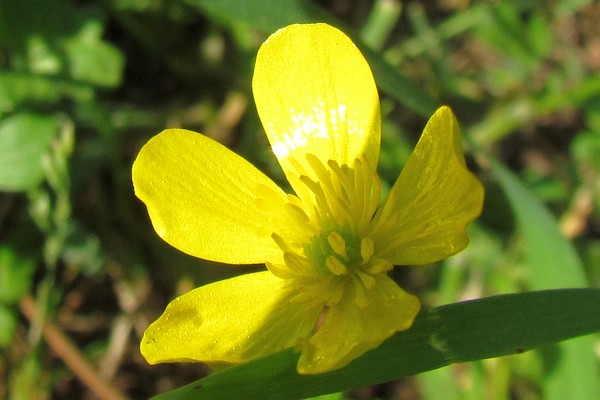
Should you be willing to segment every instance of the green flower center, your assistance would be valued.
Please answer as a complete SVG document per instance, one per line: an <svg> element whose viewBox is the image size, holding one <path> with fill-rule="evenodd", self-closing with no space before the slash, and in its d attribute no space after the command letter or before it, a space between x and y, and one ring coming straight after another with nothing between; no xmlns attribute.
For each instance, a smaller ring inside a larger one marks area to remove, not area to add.
<svg viewBox="0 0 600 400"><path fill-rule="evenodd" d="M305 254L313 263L319 272L324 273L332 273L335 275L345 275L350 271L354 270L363 263L360 247L360 239L349 229L338 229L321 232L313 237L311 242L305 246Z"/></svg>

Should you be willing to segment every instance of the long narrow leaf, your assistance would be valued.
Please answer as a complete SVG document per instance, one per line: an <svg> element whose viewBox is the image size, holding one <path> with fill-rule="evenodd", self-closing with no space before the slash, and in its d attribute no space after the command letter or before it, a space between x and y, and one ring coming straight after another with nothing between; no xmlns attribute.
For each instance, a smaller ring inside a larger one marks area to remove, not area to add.
<svg viewBox="0 0 600 400"><path fill-rule="evenodd" d="M533 290L572 287L583 287L588 286L581 263L573 246L561 233L557 223L550 213L543 206L511 172L497 162L490 160L492 170L507 197L526 242L525 253L528 261L528 280Z"/></svg>
<svg viewBox="0 0 600 400"><path fill-rule="evenodd" d="M584 273L583 266L571 242L561 234L558 224L548 211L509 170L493 160L489 160L491 167L506 195L517 220L525 242L525 253L529 273L528 280L532 289L541 289L588 286ZM558 400L566 398L577 400L600 398L600 385L598 364L593 352L594 340L590 337L567 342L560 345L559 350L561 355L546 379L545 397L550 400Z"/></svg>
<svg viewBox="0 0 600 400"><path fill-rule="evenodd" d="M286 400L299 399L342 390L389 381L455 363L518 353L573 337L600 331L600 314L597 307L600 301L600 289L564 289L495 296L422 311L411 330L396 335L374 350L342 369L321 375L298 375L295 370L297 355L290 349L247 364L227 369L175 390L155 396L154 400L224 399L229 398Z"/></svg>

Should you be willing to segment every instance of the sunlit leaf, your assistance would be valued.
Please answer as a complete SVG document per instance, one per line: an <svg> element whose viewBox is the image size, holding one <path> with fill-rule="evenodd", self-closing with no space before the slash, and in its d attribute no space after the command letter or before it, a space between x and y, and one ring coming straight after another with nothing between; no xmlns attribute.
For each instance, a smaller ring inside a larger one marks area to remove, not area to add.
<svg viewBox="0 0 600 400"><path fill-rule="evenodd" d="M0 170L0 190L9 191L20 191L32 188L39 184L44 176L42 157L47 151L53 138L59 133L59 121L53 117L29 113L21 113L6 118L0 124Z"/></svg>
<svg viewBox="0 0 600 400"><path fill-rule="evenodd" d="M32 276L36 265L34 259L22 257L10 247L6 246L0 246L0 303L9 304L16 303L29 289L32 283Z"/></svg>

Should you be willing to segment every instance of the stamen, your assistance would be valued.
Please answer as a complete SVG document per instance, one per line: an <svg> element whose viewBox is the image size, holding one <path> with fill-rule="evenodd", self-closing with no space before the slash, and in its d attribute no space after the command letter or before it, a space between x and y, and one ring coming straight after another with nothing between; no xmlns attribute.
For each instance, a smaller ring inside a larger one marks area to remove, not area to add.
<svg viewBox="0 0 600 400"><path fill-rule="evenodd" d="M295 204L289 202L285 204L285 209L288 213L294 220L296 222L299 224L304 225L308 225L309 221L309 219L305 212L302 208Z"/></svg>
<svg viewBox="0 0 600 400"><path fill-rule="evenodd" d="M283 257L285 264L289 267L291 271L295 272L299 275L304 276L315 276L316 272L313 267L311 262L307 259L295 253L291 252L285 252Z"/></svg>
<svg viewBox="0 0 600 400"><path fill-rule="evenodd" d="M333 231L327 236L327 240L333 251L337 254L345 258L349 257L348 256L346 250L346 245L345 241L341 235L337 232Z"/></svg>
<svg viewBox="0 0 600 400"><path fill-rule="evenodd" d="M331 178L333 178L332 173L338 179L330 179L334 183L337 200L340 201L342 200L349 205L351 205L349 194L352 192L352 188L349 183L348 172L348 168L346 165L340 166L336 161L332 160L328 160L327 164L329 168Z"/></svg>
<svg viewBox="0 0 600 400"><path fill-rule="evenodd" d="M354 289L355 289L355 301L358 307L361 308L365 308L368 304L368 299L366 293L365 288L363 285L361 280L355 275L352 276L352 277Z"/></svg>
<svg viewBox="0 0 600 400"><path fill-rule="evenodd" d="M268 262L265 263L265 264L268 270L276 276L282 279L290 279L295 278L298 276L296 274L292 273L287 265L281 265Z"/></svg>
<svg viewBox="0 0 600 400"><path fill-rule="evenodd" d="M305 208L314 205L312 193L304 184L299 177L307 175L305 174L295 174L291 172L287 172L287 178L290 184L294 189L296 196L288 195L288 200L290 196L297 197L299 202L303 204Z"/></svg>
<svg viewBox="0 0 600 400"><path fill-rule="evenodd" d="M332 211L328 203L327 204L327 199L320 184L312 180L308 176L304 175L299 177L300 181L314 194L314 198L316 203L315 211L322 221L325 217L332 216Z"/></svg>
<svg viewBox="0 0 600 400"><path fill-rule="evenodd" d="M343 275L347 274L348 271L346 267L337 257L333 256L330 256L326 258L325 263L328 269L335 275Z"/></svg>
<svg viewBox="0 0 600 400"><path fill-rule="evenodd" d="M364 265L365 264L368 263L374 253L374 240L369 237L364 237L361 241L360 249L362 261Z"/></svg>
<svg viewBox="0 0 600 400"><path fill-rule="evenodd" d="M311 154L307 154L306 159L308 163L311 167L316 175L318 183L321 187L321 191L325 197L331 201L332 200L336 199L336 191L332 181L330 171L326 169L320 160L315 156Z"/></svg>
<svg viewBox="0 0 600 400"><path fill-rule="evenodd" d="M361 281L367 289L371 289L375 286L376 282L375 278L371 275L363 272L361 271L357 271L356 273L360 279Z"/></svg>
<svg viewBox="0 0 600 400"><path fill-rule="evenodd" d="M291 249L282 237L276 233L271 233L271 237L275 242L280 249L285 253L287 252L291 252Z"/></svg>
<svg viewBox="0 0 600 400"><path fill-rule="evenodd" d="M329 160L327 164L332 172L339 178L335 180L339 186L338 190L346 201L350 204L352 203L350 196L354 191L353 185L351 185L352 177L349 175L352 175L352 170L345 164L341 166L334 160Z"/></svg>
<svg viewBox="0 0 600 400"><path fill-rule="evenodd" d="M355 205L356 214L360 224L364 221L365 208L368 200L367 196L365 195L366 191L365 186L369 186L370 191L370 186L365 184L365 180L363 175L364 171L363 165L361 161L357 159L354 164L354 172L353 172L356 204Z"/></svg>
<svg viewBox="0 0 600 400"><path fill-rule="evenodd" d="M298 197L292 194L287 194L287 201L292 204L302 209L305 205Z"/></svg>
<svg viewBox="0 0 600 400"><path fill-rule="evenodd" d="M376 274L384 272L393 269L393 264L387 260L377 258L369 263L369 264L365 270L367 272L370 274Z"/></svg>
<svg viewBox="0 0 600 400"><path fill-rule="evenodd" d="M255 200L256 205L263 209L267 209L272 210L281 207L282 203L282 197L277 193L273 190L267 186L259 183L256 187L257 193L257 197Z"/></svg>
<svg viewBox="0 0 600 400"><path fill-rule="evenodd" d="M330 181L330 174L328 170L324 166L320 159L316 156L312 154L306 154L306 159L309 165L315 173L320 182L325 182Z"/></svg>
<svg viewBox="0 0 600 400"><path fill-rule="evenodd" d="M306 217L306 222L301 224L297 227L302 233L311 235L320 229L320 225L318 219L319 218L313 218L318 215L315 205L312 199L312 194L310 201L304 202L297 196L288 193L287 198L289 204L302 212ZM307 187L303 183L302 186L305 192L310 193ZM300 216L303 221L304 217ZM299 179L298 181L300 184L301 182Z"/></svg>
<svg viewBox="0 0 600 400"><path fill-rule="evenodd" d="M369 223L373 217L379 206L379 202L381 199L381 184L378 177L372 170L368 160L363 156L360 160L356 160L356 164L360 165L360 167L356 169L355 174L357 174L359 169L362 170L362 178L361 178L363 190L361 197L364 203L364 210L362 216L361 214L363 226Z"/></svg>
<svg viewBox="0 0 600 400"><path fill-rule="evenodd" d="M343 184L343 181L347 181L347 177L341 172L335 173L330 165L334 165L341 171L339 166L334 160L329 160L328 164L330 168L328 170L317 157L308 153L306 156L307 161L317 176L318 182L315 182L320 188L318 193L309 186L309 187L317 197L322 194L330 212L327 215L333 216L338 224L342 224L343 220L354 219L353 211L353 207L349 199L348 193L351 189L347 183Z"/></svg>
<svg viewBox="0 0 600 400"><path fill-rule="evenodd" d="M302 175L306 175L306 172L301 163L293 157L288 157L288 160L292 166L295 170L295 171L298 176Z"/></svg>

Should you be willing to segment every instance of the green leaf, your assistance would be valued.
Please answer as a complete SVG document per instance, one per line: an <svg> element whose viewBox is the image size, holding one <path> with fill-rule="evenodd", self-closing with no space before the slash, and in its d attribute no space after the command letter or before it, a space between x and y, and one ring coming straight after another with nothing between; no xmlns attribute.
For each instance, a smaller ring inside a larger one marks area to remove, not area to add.
<svg viewBox="0 0 600 400"><path fill-rule="evenodd" d="M8 380L7 385L11 400L24 400L45 398L49 397L48 378L47 370L43 366L44 364L42 356L42 352L37 347L25 354L18 364L11 367L8 372Z"/></svg>
<svg viewBox="0 0 600 400"><path fill-rule="evenodd" d="M109 44L102 41L102 27L100 23L92 20L85 23L79 34L64 41L64 46L68 61L69 76L78 81L106 87L116 87L120 85L124 63L124 58L119 49Z"/></svg>
<svg viewBox="0 0 600 400"><path fill-rule="evenodd" d="M496 296L424 310L418 317L410 330L395 335L376 349L369 352L343 369L320 375L297 375L296 370L297 355L291 349L242 365L227 369L180 388L155 396L153 400L190 400L199 398L206 400L242 397L246 400L259 399L283 400L298 399L389 381L441 367L450 364L518 353L573 337L600 331L600 314L597 309L600 298L600 289L563 289Z"/></svg>
<svg viewBox="0 0 600 400"><path fill-rule="evenodd" d="M291 24L300 23L308 23L317 21L332 22L333 18L322 9L317 6L310 1L302 0L287 0L272 2L267 2L259 0L187 0L186 2L193 6L201 9L216 19L226 23L239 22L249 25L268 34L272 33L279 29Z"/></svg>
<svg viewBox="0 0 600 400"><path fill-rule="evenodd" d="M583 271L583 267L574 248L568 239L563 236L555 219L533 194L508 170L498 162L490 159L490 164L493 172L505 193L521 229L526 243L525 251L528 261L528 268L530 272L528 279L533 290L557 288L589 286Z"/></svg>
<svg viewBox="0 0 600 400"><path fill-rule="evenodd" d="M434 99L419 87L403 76L378 53L361 44L357 33L353 32L341 22L311 2L303 0L288 0L273 2L267 2L260 0L186 0L189 4L202 10L216 19L231 24L232 22L246 24L266 34L274 33L278 29L291 24L297 23L326 22L341 29L347 34L351 36L354 42L358 45L368 61L380 89L405 106L422 115L428 117L434 112L439 102Z"/></svg>
<svg viewBox="0 0 600 400"><path fill-rule="evenodd" d="M572 157L586 168L592 169L595 173L600 174L600 157L597 156L600 154L600 131L595 131L591 132L584 132L577 135L573 140L571 147Z"/></svg>
<svg viewBox="0 0 600 400"><path fill-rule="evenodd" d="M1 303L0 304L0 325L3 329L0 329L0 349L4 348L11 344L18 324L18 320L17 313L13 309L8 307Z"/></svg>
<svg viewBox="0 0 600 400"><path fill-rule="evenodd" d="M575 249L569 240L563 236L556 221L544 206L518 180L509 170L493 160L489 160L492 169L507 197L521 230L525 244L525 254L529 273L528 280L532 289L541 289L588 286L583 267ZM546 398L559 400L564 398L585 400L600 397L600 382L597 378L600 372L593 350L594 343L593 338L584 338L562 344L559 349L561 356L546 379Z"/></svg>
<svg viewBox="0 0 600 400"><path fill-rule="evenodd" d="M31 113L20 113L9 117L0 123L0 172L0 190L9 191L24 191L35 187L43 180L44 170L42 159L48 149L53 138L57 136L60 127L57 118Z"/></svg>
<svg viewBox="0 0 600 400"><path fill-rule="evenodd" d="M124 63L124 58L120 50L102 38L104 27L101 9L95 6L76 5L65 1L51 1L21 0L17 8L12 1L0 0L0 45L10 50L8 60L13 61L7 65L23 72L34 72L44 75L58 77L79 83L87 83L98 86L115 87L120 85Z"/></svg>
<svg viewBox="0 0 600 400"><path fill-rule="evenodd" d="M101 273L105 262L100 241L97 236L89 232L77 223L71 223L68 228L69 233L64 244L61 257L71 270L81 272L87 276L93 276Z"/></svg>
<svg viewBox="0 0 600 400"><path fill-rule="evenodd" d="M32 278L36 264L34 259L30 258L25 258L21 256L10 247L1 245L0 248L0 303L9 304L18 302L23 295L28 291L32 283Z"/></svg>
<svg viewBox="0 0 600 400"><path fill-rule="evenodd" d="M91 101L95 95L91 86L66 80L58 77L37 75L32 73L9 71L0 71L0 114L12 112L24 103L43 104L55 104L64 98L68 98L80 103L85 103Z"/></svg>

